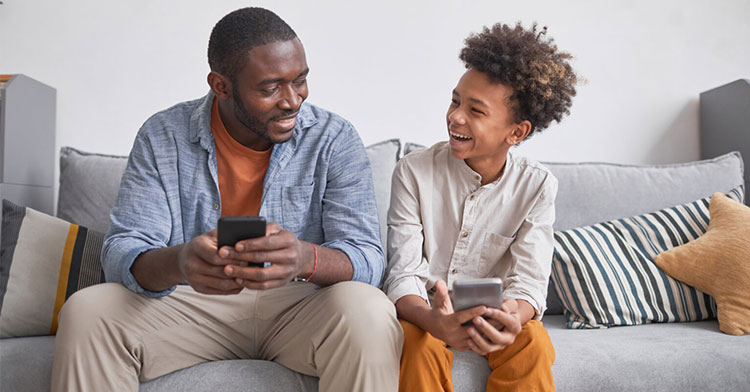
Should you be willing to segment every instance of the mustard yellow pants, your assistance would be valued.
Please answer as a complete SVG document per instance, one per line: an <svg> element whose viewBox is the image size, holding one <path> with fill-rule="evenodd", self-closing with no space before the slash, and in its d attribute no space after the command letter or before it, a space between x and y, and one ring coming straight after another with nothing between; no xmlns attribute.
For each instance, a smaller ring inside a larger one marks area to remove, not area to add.
<svg viewBox="0 0 750 392"><path fill-rule="evenodd" d="M551 367L555 358L554 348L547 332L540 321L532 320L525 324L513 343L505 348L485 356L492 371L487 382L486 391L555 391ZM401 392L427 391L453 391L451 374L453 354L447 347L445 343L408 321L400 320L404 335L404 344L402 353L399 386Z"/></svg>

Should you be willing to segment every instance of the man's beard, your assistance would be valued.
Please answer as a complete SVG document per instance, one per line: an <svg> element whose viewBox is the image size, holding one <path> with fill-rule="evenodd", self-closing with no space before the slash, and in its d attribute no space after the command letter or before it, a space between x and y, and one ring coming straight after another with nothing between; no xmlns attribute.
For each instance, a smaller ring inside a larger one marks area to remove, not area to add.
<svg viewBox="0 0 750 392"><path fill-rule="evenodd" d="M233 92L232 97L234 104L234 110L235 116L242 125L259 137L273 144L279 143L270 138L269 133L268 126L270 122L296 114L299 110L284 110L279 114L273 117L268 121L264 123L260 118L251 115L247 110L237 94Z"/></svg>
<svg viewBox="0 0 750 392"><path fill-rule="evenodd" d="M244 105L237 95L233 91L232 97L234 104L234 113L237 120L249 130L261 138L273 144L268 135L268 124L263 122L257 117L253 116L245 109Z"/></svg>

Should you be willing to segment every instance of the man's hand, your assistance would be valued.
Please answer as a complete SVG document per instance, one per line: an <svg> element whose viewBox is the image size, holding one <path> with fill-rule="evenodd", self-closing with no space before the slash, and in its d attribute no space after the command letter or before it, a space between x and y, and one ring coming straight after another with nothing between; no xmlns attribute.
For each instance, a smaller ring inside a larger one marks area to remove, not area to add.
<svg viewBox="0 0 750 392"><path fill-rule="evenodd" d="M225 265L232 261L218 256L216 231L214 230L194 238L183 246L178 253L178 269L183 279L198 292L208 294L218 294L225 295L238 293L243 289L243 285L238 283L224 272Z"/></svg>
<svg viewBox="0 0 750 392"><path fill-rule="evenodd" d="M267 227L266 236L257 238L240 241L233 247L224 247L219 250L219 257L223 259L226 265L223 269L224 275L233 278L237 284L249 289L260 290L278 287L286 284L299 274L305 265L305 261L314 259L310 255L313 251L311 246L297 239L295 235L274 223L269 223ZM261 263L270 262L270 266L265 268L245 266L247 262Z"/></svg>
<svg viewBox="0 0 750 392"><path fill-rule="evenodd" d="M478 354L483 355L503 349L514 342L516 337L522 328L521 319L518 311L519 305L515 299L506 299L503 303L502 309L488 308L484 314L488 319L481 317L474 317L472 321L473 325L468 332L471 338L467 342L470 349Z"/></svg>
<svg viewBox="0 0 750 392"><path fill-rule="evenodd" d="M471 341L470 331L473 327L462 326L464 323L480 316L489 309L483 305L457 312L454 312L445 282L441 280L436 282L436 293L432 308L429 313L429 323L430 327L425 329L435 337L443 341L451 347L459 351L465 351L471 348L469 344Z"/></svg>

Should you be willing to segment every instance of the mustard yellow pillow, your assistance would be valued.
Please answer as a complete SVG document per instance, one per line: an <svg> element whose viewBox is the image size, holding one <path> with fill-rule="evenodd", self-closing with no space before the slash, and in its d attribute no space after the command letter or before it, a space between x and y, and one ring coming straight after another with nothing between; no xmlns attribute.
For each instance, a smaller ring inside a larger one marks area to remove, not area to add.
<svg viewBox="0 0 750 392"><path fill-rule="evenodd" d="M709 208L710 220L707 232L694 241L663 252L654 259L655 263L669 275L714 297L716 302L720 330L730 335L744 335L750 333L750 208L731 199L720 193L715 193L711 198Z"/></svg>

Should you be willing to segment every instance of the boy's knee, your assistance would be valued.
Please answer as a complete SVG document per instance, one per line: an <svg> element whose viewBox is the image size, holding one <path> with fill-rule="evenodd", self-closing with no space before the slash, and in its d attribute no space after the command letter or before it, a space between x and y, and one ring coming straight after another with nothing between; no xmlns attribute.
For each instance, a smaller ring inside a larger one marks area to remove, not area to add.
<svg viewBox="0 0 750 392"><path fill-rule="evenodd" d="M408 321L403 320L399 320L399 322L403 331L404 339L404 350L421 352L429 348L430 343L437 343L432 341L437 339L433 338L430 334L414 324Z"/></svg>
<svg viewBox="0 0 750 392"><path fill-rule="evenodd" d="M415 342L419 341L423 339L427 336L427 332L410 322L405 320L399 319L399 322L402 328L405 342Z"/></svg>
<svg viewBox="0 0 750 392"><path fill-rule="evenodd" d="M529 352L539 358L547 358L551 361L554 361L554 348L548 333L541 322L536 320L531 320L524 325L522 330L516 338L516 341L524 346L523 350Z"/></svg>
<svg viewBox="0 0 750 392"><path fill-rule="evenodd" d="M399 320L402 328L404 337L403 350L403 360L409 362L415 360L419 362L438 360L440 364L445 361L452 363L453 353L447 349L445 343L430 334L412 323L404 320Z"/></svg>

